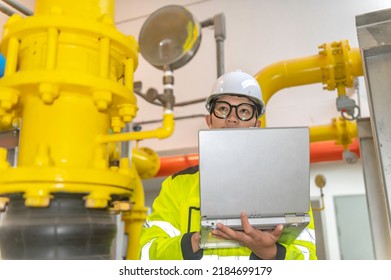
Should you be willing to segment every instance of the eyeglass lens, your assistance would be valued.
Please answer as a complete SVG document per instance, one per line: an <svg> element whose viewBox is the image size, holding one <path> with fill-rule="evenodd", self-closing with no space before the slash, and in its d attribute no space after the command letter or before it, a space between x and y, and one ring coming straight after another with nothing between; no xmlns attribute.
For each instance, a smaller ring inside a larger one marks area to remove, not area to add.
<svg viewBox="0 0 391 280"><path fill-rule="evenodd" d="M236 114L239 119L243 121L247 121L253 118L255 110L254 106L250 104L246 103L242 103L238 105L232 105L227 102L223 101L217 101L214 106L214 110L213 111L214 115L218 118L225 119L229 116L232 110L232 108L235 108Z"/></svg>

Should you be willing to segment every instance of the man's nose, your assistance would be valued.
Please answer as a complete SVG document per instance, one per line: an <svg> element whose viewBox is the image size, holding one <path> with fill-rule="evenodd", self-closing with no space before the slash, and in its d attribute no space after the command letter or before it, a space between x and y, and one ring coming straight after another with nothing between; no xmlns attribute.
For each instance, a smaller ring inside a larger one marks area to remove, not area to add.
<svg viewBox="0 0 391 280"><path fill-rule="evenodd" d="M226 120L229 122L237 122L239 121L236 114L235 109L237 108L232 108L231 112L230 113L227 117Z"/></svg>

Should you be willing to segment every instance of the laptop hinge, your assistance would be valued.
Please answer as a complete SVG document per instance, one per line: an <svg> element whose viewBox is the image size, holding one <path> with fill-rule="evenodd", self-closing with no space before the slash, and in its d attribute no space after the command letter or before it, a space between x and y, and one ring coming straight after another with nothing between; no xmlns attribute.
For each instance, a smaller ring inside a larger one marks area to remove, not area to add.
<svg viewBox="0 0 391 280"><path fill-rule="evenodd" d="M286 214L285 217L287 222L290 223L298 223L303 221L303 219L306 215L306 213L297 213L293 214Z"/></svg>

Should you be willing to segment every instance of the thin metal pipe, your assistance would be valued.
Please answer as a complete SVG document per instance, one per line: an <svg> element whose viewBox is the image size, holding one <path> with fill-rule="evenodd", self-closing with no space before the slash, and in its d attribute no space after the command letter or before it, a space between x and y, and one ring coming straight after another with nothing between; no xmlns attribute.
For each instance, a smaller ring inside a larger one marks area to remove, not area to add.
<svg viewBox="0 0 391 280"><path fill-rule="evenodd" d="M198 103L204 102L206 101L206 97L204 98L202 98L189 101L179 102L174 104L175 107L184 106L190 105Z"/></svg>
<svg viewBox="0 0 391 280"><path fill-rule="evenodd" d="M6 15L11 16L15 13L14 11L8 8L8 7L1 4L0 5L0 11Z"/></svg>
<svg viewBox="0 0 391 280"><path fill-rule="evenodd" d="M218 14L213 17L213 22L215 33L216 48L217 66L217 77L220 77L225 72L224 55L224 41L226 37L225 18L224 14L220 13L222 14Z"/></svg>
<svg viewBox="0 0 391 280"><path fill-rule="evenodd" d="M129 154L130 149L131 151L130 145L131 147L131 142L128 142L124 141L126 142L121 142L121 149L120 154L121 152L121 158L131 158L131 156ZM131 128L129 123L126 123L122 131L122 133L127 133L131 131Z"/></svg>
<svg viewBox="0 0 391 280"><path fill-rule="evenodd" d="M224 14L218 14L211 18L207 19L201 22L200 23L201 27L204 28L208 27L213 26L215 31L216 50L217 66L217 77L220 77L225 72L224 55L224 41L226 37L225 21L225 17Z"/></svg>
<svg viewBox="0 0 391 280"><path fill-rule="evenodd" d="M224 41L220 39L216 38L216 44L217 62L217 77L219 77L224 74L225 70L224 71L225 66L224 61Z"/></svg>
<svg viewBox="0 0 391 280"><path fill-rule="evenodd" d="M19 3L14 2L16 1L7 0L3 0L3 2L9 5L17 10L23 14L27 16L29 16L33 15L33 12Z"/></svg>
<svg viewBox="0 0 391 280"><path fill-rule="evenodd" d="M205 97L203 98L197 99L189 101L180 102L176 103L174 103L174 107L177 107L190 105L198 103L205 102L205 101L207 97ZM141 97L149 103L155 105L159 106L163 106L163 104L159 102L155 101L152 101L152 102L146 99L145 94L144 94L137 90L134 90L134 93L139 96Z"/></svg>
<svg viewBox="0 0 391 280"><path fill-rule="evenodd" d="M213 21L213 19L211 18L208 19L200 22L200 26L203 28L211 26L214 24Z"/></svg>

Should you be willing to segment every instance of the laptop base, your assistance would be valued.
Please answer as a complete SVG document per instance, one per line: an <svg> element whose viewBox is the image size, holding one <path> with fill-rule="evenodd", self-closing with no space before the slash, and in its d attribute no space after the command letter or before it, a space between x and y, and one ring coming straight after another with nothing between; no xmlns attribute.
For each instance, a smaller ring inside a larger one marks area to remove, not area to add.
<svg viewBox="0 0 391 280"><path fill-rule="evenodd" d="M292 243L300 234L309 223L310 221L310 216L306 213L305 215L282 218L271 217L267 218L249 218L250 223L259 226L254 226L262 230L272 230L276 225L281 224L284 226L283 231L278 241L279 243L288 244ZM212 230L216 229L216 224L221 223L235 230L242 230L240 219L220 219L216 220L202 220L201 225L201 231L200 248L229 248L240 247L241 245L235 241L222 239L212 235ZM262 225L259 224L262 220Z"/></svg>

